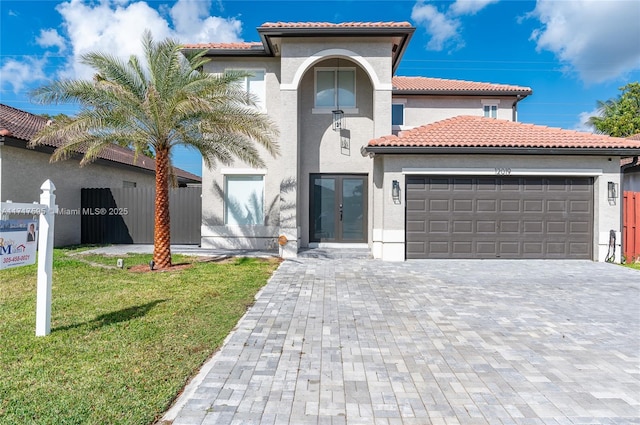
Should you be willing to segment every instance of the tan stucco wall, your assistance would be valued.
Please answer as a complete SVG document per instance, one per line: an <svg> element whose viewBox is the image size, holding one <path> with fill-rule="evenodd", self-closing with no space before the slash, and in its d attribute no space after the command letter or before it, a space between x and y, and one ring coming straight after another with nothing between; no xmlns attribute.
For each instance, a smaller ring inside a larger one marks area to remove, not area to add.
<svg viewBox="0 0 640 425"><path fill-rule="evenodd" d="M45 180L50 179L56 187L56 202L59 208L64 209L55 217L55 235L54 242L56 246L62 246L81 243L81 215L64 210L78 210L81 206L81 188L118 188L123 187L123 181L136 182L138 187L154 186L154 173L138 172L125 168L95 164L80 167L78 159L74 159L53 163L49 162L49 154L4 145L2 148L2 166L1 170L2 200L10 200L14 202L26 202L31 203L40 199L40 187Z"/></svg>
<svg viewBox="0 0 640 425"><path fill-rule="evenodd" d="M512 120L513 116L512 111L512 107L515 97L464 96L457 97L449 96L411 96L393 95L394 102L404 103L405 123L403 128L410 128L427 124L453 117L461 115L483 116L483 100L499 101L497 113L497 119Z"/></svg>
<svg viewBox="0 0 640 425"><path fill-rule="evenodd" d="M404 212L405 204L403 199L402 204L394 204L391 198L391 186L393 180L398 180L404 191L406 174L420 174L422 169L431 172L435 169L441 170L445 169L447 173L456 173L472 175L479 170L486 172L499 168L515 170L513 175L591 175L594 179L594 260L603 262L607 252L610 229L619 233L616 241L620 242L620 197L614 203L610 203L607 197L607 182L620 183L619 157L579 156L507 155L503 156L488 155L385 155L381 161L384 171L384 181L382 193L383 204L381 208L383 217L381 221L376 221L374 226L380 226L373 229L373 250L374 256L388 260L404 261L405 216ZM419 169L413 171L407 169Z"/></svg>

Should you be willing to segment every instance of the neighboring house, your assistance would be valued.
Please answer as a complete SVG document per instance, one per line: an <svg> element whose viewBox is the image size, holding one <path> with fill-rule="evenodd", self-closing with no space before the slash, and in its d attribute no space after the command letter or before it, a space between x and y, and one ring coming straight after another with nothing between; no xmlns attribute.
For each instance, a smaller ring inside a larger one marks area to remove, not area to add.
<svg viewBox="0 0 640 425"><path fill-rule="evenodd" d="M632 158L623 158L621 161L621 169L623 174L622 178L623 180L622 185L623 191L627 191L640 192L640 162L637 155ZM632 136L628 137L629 140L640 141L640 133L639 133Z"/></svg>
<svg viewBox="0 0 640 425"><path fill-rule="evenodd" d="M155 160L141 155L136 158L131 150L116 146L107 147L95 162L83 167L79 166L80 155L65 161L50 163L50 156L56 146L45 145L28 149L27 144L36 133L47 124L48 119L0 103L0 195L2 201L10 200L14 202L34 202L40 199L40 187L45 180L50 179L55 185L56 202L60 209L55 221L55 246L79 244L81 240L81 188L155 187ZM179 185L198 183L202 180L197 176L182 170L175 169Z"/></svg>
<svg viewBox="0 0 640 425"><path fill-rule="evenodd" d="M527 87L416 77L393 77L415 28L404 22L353 23L267 23L257 28L260 43L219 43L186 45L185 49L205 49L212 61L205 66L205 72L220 73L230 70L248 70L254 75L244 81L245 88L258 99L257 108L271 117L279 127L281 156L273 158L264 153L266 168L253 169L244 164L203 170L202 247L274 249L280 241L284 257L296 256L300 248L320 246L369 247L374 257L394 261L416 258L579 258L603 261L607 253L610 230L620 231L620 199L608 197L608 186L620 184L620 158L640 154L640 142L517 123L517 103L533 92Z"/></svg>

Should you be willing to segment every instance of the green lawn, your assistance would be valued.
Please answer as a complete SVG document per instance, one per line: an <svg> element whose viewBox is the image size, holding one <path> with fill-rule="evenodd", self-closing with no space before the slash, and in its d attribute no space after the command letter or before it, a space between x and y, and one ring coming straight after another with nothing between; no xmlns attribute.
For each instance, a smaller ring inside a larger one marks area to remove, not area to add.
<svg viewBox="0 0 640 425"><path fill-rule="evenodd" d="M35 337L36 266L29 266L0 271L0 424L150 424L165 411L189 378L219 346L252 302L256 293L265 283L279 263L274 260L239 259L225 262L196 262L189 258L174 256L174 263L193 262L191 267L179 271L147 273L101 267L95 264L115 265L116 259L97 256L71 256L71 250L56 250L54 257L52 316L52 333L46 337ZM138 255L125 257L125 265L147 264L152 256Z"/></svg>

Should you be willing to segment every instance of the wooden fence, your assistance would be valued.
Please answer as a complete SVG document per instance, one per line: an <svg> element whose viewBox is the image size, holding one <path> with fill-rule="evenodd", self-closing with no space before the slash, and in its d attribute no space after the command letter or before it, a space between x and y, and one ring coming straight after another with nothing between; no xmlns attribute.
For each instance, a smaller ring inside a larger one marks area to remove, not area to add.
<svg viewBox="0 0 640 425"><path fill-rule="evenodd" d="M636 261L640 261L640 192L631 192L625 191L623 197L623 255L627 263L631 263Z"/></svg>

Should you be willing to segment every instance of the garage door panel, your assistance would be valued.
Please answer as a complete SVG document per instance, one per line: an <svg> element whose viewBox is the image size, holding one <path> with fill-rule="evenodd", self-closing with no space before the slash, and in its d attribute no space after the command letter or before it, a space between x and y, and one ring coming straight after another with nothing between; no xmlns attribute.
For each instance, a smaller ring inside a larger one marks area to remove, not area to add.
<svg viewBox="0 0 640 425"><path fill-rule="evenodd" d="M456 212L473 212L473 202L472 200L464 199L465 200L454 199L453 202L453 211Z"/></svg>
<svg viewBox="0 0 640 425"><path fill-rule="evenodd" d="M412 234L415 233L426 233L425 230L426 229L425 225L425 221L419 220L421 221L414 220L406 221L406 228L407 232Z"/></svg>
<svg viewBox="0 0 640 425"><path fill-rule="evenodd" d="M494 199L480 199L476 201L476 210L478 213L497 212L497 201Z"/></svg>
<svg viewBox="0 0 640 425"><path fill-rule="evenodd" d="M523 203L523 212L540 213L544 211L544 203L542 199L537 199L533 200L524 200Z"/></svg>
<svg viewBox="0 0 640 425"><path fill-rule="evenodd" d="M407 201L406 218L407 258L591 258L593 234L593 184L591 178L467 177L450 177L408 176L406 190Z"/></svg>
<svg viewBox="0 0 640 425"><path fill-rule="evenodd" d="M544 183L542 179L538 178L522 178L521 183L523 191L528 192L542 192L544 189Z"/></svg>
<svg viewBox="0 0 640 425"><path fill-rule="evenodd" d="M472 242L468 241L462 242L455 242L455 241L451 243L451 251L454 256L465 255L470 255L473 251L473 246Z"/></svg>
<svg viewBox="0 0 640 425"><path fill-rule="evenodd" d="M442 178L440 179L436 178L432 178L427 186L428 187L430 191L449 191L450 187L451 179L447 178Z"/></svg>
<svg viewBox="0 0 640 425"><path fill-rule="evenodd" d="M449 233L449 222L444 220L430 220L429 223L429 231L432 233Z"/></svg>
<svg viewBox="0 0 640 425"><path fill-rule="evenodd" d="M511 221L501 220L499 225L500 233L503 234L505 233L518 234L520 233L520 222L518 221Z"/></svg>
<svg viewBox="0 0 640 425"><path fill-rule="evenodd" d="M490 255L495 257L497 253L496 241L477 241L476 244L476 252L480 254L481 255Z"/></svg>
<svg viewBox="0 0 640 425"><path fill-rule="evenodd" d="M454 178L453 181L453 188L451 188L455 191L468 191L473 190L473 187L474 179L470 178Z"/></svg>
<svg viewBox="0 0 640 425"><path fill-rule="evenodd" d="M571 234L581 234L590 235L591 231L591 223L587 221L577 221L569 223L569 226Z"/></svg>
<svg viewBox="0 0 640 425"><path fill-rule="evenodd" d="M548 221L546 224L546 233L548 234L563 235L567 235L567 223L564 221Z"/></svg>
<svg viewBox="0 0 640 425"><path fill-rule="evenodd" d="M445 254L449 255L450 253L449 247L449 243L445 241L431 241L433 242L429 242L429 251L434 254Z"/></svg>
<svg viewBox="0 0 640 425"><path fill-rule="evenodd" d="M489 191L496 192L498 189L498 179L494 178L479 178L478 180L477 178L476 189L478 191Z"/></svg>
<svg viewBox="0 0 640 425"><path fill-rule="evenodd" d="M540 258L544 251L542 242L530 242L526 241L522 243L523 251L523 257Z"/></svg>
<svg viewBox="0 0 640 425"><path fill-rule="evenodd" d="M569 212L572 213L590 213L591 211L591 205L589 202L585 201L570 200L569 203Z"/></svg>
<svg viewBox="0 0 640 425"><path fill-rule="evenodd" d="M506 257L519 258L521 255L521 243L514 241L503 242L505 241L497 243L499 244L499 251L500 257Z"/></svg>
<svg viewBox="0 0 640 425"><path fill-rule="evenodd" d="M474 230L473 227L473 222L469 220L457 220L453 222L453 233L456 234L464 233L465 234L472 234Z"/></svg>
<svg viewBox="0 0 640 425"><path fill-rule="evenodd" d="M547 211L548 213L565 212L567 211L567 203L563 200L549 200L546 205Z"/></svg>
<svg viewBox="0 0 640 425"><path fill-rule="evenodd" d="M516 199L515 200L511 199L506 199L508 200L501 200L499 204L500 204L500 212L514 212L518 213L521 212L521 208L520 201Z"/></svg>
<svg viewBox="0 0 640 425"><path fill-rule="evenodd" d="M590 245L586 243L570 243L569 245L570 253L574 255L585 255L589 253L590 249Z"/></svg>
<svg viewBox="0 0 640 425"><path fill-rule="evenodd" d="M429 201L429 207L428 211L431 212L449 212L450 208L449 205L449 201L448 199L442 200L444 199L434 199Z"/></svg>
<svg viewBox="0 0 640 425"><path fill-rule="evenodd" d="M525 234L532 235L542 235L543 233L544 225L542 221L526 221L524 222L523 223L523 230Z"/></svg>

